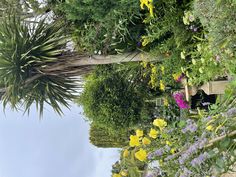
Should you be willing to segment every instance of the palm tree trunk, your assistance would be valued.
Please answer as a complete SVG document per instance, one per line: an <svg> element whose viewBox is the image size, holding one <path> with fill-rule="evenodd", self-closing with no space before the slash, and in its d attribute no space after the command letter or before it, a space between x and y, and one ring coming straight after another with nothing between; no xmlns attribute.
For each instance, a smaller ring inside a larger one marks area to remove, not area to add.
<svg viewBox="0 0 236 177"><path fill-rule="evenodd" d="M159 57L155 58L149 56L140 52L136 52L128 53L117 55L99 55L87 56L78 54L74 52L60 56L56 62L48 64L47 66L42 68L43 67L35 68L35 70L39 73L37 73L27 80L26 81L22 87L26 86L35 80L38 79L43 76L52 75L58 76L69 77L79 76L87 74L92 70L95 65L100 65L118 63L130 62L143 61L152 61L156 60L159 61L161 60L165 57L161 55ZM0 88L0 95L4 94L7 90L7 88Z"/></svg>
<svg viewBox="0 0 236 177"><path fill-rule="evenodd" d="M117 63L131 62L140 61L148 61L159 60L163 59L164 56L159 56L158 58L154 58L140 52L131 52L133 53L128 53L117 55L94 55L90 56L80 55L76 53L66 54L67 55L62 55L57 62L47 66L46 68L40 69L41 71L46 73L49 72L58 71L56 70L64 71L70 68L79 68L87 66L91 66L108 64Z"/></svg>

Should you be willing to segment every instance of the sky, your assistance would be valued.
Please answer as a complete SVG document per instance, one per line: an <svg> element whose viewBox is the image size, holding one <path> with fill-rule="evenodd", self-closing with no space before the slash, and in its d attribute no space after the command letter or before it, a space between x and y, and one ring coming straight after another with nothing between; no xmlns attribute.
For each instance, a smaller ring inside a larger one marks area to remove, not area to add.
<svg viewBox="0 0 236 177"><path fill-rule="evenodd" d="M29 115L27 114L23 115L23 112L18 112L7 109L4 114L2 106L0 104L0 177L111 177L111 167L114 162L119 159L119 154L117 149L107 149L97 148L89 143L89 134L88 136L89 127L88 122L84 120L84 116L82 114L82 109L76 105L72 105L71 110L65 109L63 111L65 115L61 117L55 113L48 107L45 108L43 118L40 120L36 110L32 109Z"/></svg>

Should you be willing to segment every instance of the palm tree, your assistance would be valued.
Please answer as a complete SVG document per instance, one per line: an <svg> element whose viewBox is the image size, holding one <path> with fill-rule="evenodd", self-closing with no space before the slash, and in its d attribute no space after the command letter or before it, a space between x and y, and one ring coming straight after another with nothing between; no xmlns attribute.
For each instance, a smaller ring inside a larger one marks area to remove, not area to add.
<svg viewBox="0 0 236 177"><path fill-rule="evenodd" d="M119 55L105 56L101 55L97 56L92 56L82 55L75 52L66 52L65 48L67 41L60 24L55 22L48 24L43 20L37 24L31 25L21 21L20 19L15 16L10 16L2 21L0 25L0 88L1 86L0 92L2 96L2 100L4 108L8 102L14 108L18 108L19 105L24 106L26 111L30 111L30 107L34 101L42 114L44 103L50 104L56 112L61 113L60 104L69 107L68 100L71 100L75 98L75 94L78 87L75 76L81 76L91 71L94 65L115 63L133 61L139 61L145 58L140 52L136 52Z"/></svg>

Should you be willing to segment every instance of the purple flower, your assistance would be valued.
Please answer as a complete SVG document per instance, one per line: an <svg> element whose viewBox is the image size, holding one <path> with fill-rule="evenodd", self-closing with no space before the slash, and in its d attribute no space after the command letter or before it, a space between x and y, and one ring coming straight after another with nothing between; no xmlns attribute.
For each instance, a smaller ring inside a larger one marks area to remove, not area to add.
<svg viewBox="0 0 236 177"><path fill-rule="evenodd" d="M207 142L207 138L202 138L204 139L200 139L198 143L198 148L201 149L205 146Z"/></svg>
<svg viewBox="0 0 236 177"><path fill-rule="evenodd" d="M203 139L200 139L196 142L190 146L189 147L179 158L179 160L178 158L180 164L184 164L186 160L190 158L191 155L195 154L198 150L203 148L207 142L207 139L205 138L201 138ZM195 161L192 162L195 163Z"/></svg>
<svg viewBox="0 0 236 177"><path fill-rule="evenodd" d="M184 166L183 173L179 176L182 177L188 177L193 173L185 167Z"/></svg>
<svg viewBox="0 0 236 177"><path fill-rule="evenodd" d="M177 78L176 82L180 82L185 76L183 73Z"/></svg>
<svg viewBox="0 0 236 177"><path fill-rule="evenodd" d="M157 156L162 156L164 152L165 151L161 148L162 149L158 149L153 153Z"/></svg>
<svg viewBox="0 0 236 177"><path fill-rule="evenodd" d="M168 151L166 152L170 151L170 147L167 145L165 145L165 151Z"/></svg>
<svg viewBox="0 0 236 177"><path fill-rule="evenodd" d="M235 108L231 108L225 113L225 117L231 118L235 116L236 114L236 108L234 107Z"/></svg>
<svg viewBox="0 0 236 177"><path fill-rule="evenodd" d="M191 145L187 151L185 151L189 154L192 154L196 152L198 149L198 144L196 143L192 145Z"/></svg>
<svg viewBox="0 0 236 177"><path fill-rule="evenodd" d="M137 47L141 47L142 45L141 41L137 42Z"/></svg>
<svg viewBox="0 0 236 177"><path fill-rule="evenodd" d="M180 158L179 157L179 162L182 166L184 164L185 160L186 159Z"/></svg>
<svg viewBox="0 0 236 177"><path fill-rule="evenodd" d="M208 153L204 152L205 153L201 154L196 158L195 158L190 162L193 167L195 167L201 165L208 157L209 159L209 157Z"/></svg>
<svg viewBox="0 0 236 177"><path fill-rule="evenodd" d="M182 93L175 93L173 96L176 102L180 109L186 109L190 108L188 104L184 99L184 94Z"/></svg>
<svg viewBox="0 0 236 177"><path fill-rule="evenodd" d="M213 118L210 116L207 117L203 119L204 122L208 122Z"/></svg>
<svg viewBox="0 0 236 177"><path fill-rule="evenodd" d="M183 133L187 133L185 132L190 131L191 133L196 132L198 127L197 126L197 125L193 120L189 119L188 118L186 127L181 130Z"/></svg>
<svg viewBox="0 0 236 177"><path fill-rule="evenodd" d="M173 155L169 155L168 157L167 155L166 161L173 159L175 156Z"/></svg>
<svg viewBox="0 0 236 177"><path fill-rule="evenodd" d="M188 126L190 132L192 132L192 133L196 131L197 129L197 124L195 123L190 125L189 124L189 128Z"/></svg>
<svg viewBox="0 0 236 177"><path fill-rule="evenodd" d="M149 160L153 159L154 155L153 153L149 153L147 157L148 159Z"/></svg>

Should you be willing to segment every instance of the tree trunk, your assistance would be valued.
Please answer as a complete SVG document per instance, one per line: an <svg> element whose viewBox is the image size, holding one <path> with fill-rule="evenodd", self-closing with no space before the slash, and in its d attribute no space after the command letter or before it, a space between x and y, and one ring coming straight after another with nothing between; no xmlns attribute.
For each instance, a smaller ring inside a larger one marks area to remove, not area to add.
<svg viewBox="0 0 236 177"><path fill-rule="evenodd" d="M38 72L30 78L26 80L22 87L26 86L35 80L38 79L43 76L52 75L66 77L71 77L80 76L86 74L87 74L92 70L95 65L100 65L118 63L130 62L141 61L152 61L156 60L159 61L161 60L165 57L161 55L157 58L154 58L140 52L136 52L128 53L117 55L99 55L87 56L72 52L72 53L61 55L56 62L49 63L47 66L35 68L35 72L36 70ZM0 95L4 94L6 92L7 88L0 88Z"/></svg>
<svg viewBox="0 0 236 177"><path fill-rule="evenodd" d="M140 61L147 61L160 60L165 56L160 56L157 58L152 58L145 54L138 52L131 52L133 53L128 53L117 55L94 55L90 56L80 55L76 53L73 53L61 56L57 62L51 64L44 68L39 70L45 73L57 71L64 71L70 68L78 69L81 68L91 66L108 64L117 63L131 62Z"/></svg>

